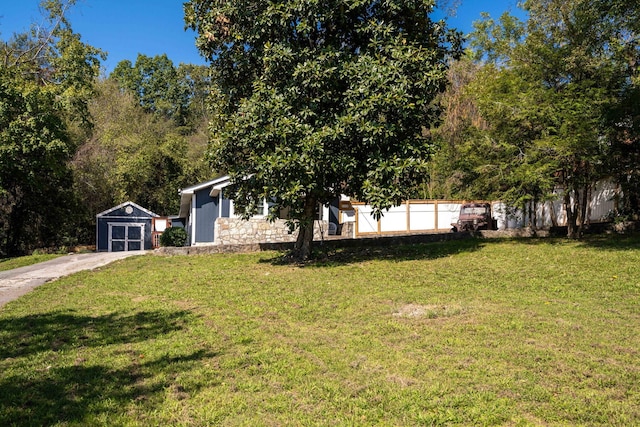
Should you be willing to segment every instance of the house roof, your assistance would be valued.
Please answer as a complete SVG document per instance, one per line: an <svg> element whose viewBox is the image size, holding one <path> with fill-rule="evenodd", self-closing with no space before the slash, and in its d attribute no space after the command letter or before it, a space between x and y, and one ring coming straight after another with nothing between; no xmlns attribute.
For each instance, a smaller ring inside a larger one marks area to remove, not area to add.
<svg viewBox="0 0 640 427"><path fill-rule="evenodd" d="M187 218L189 215L192 198L196 191L211 188L210 195L215 196L215 192L225 187L230 184L230 175L223 175L208 181L204 182L179 190L180 198L180 208L178 216L180 218Z"/></svg>
<svg viewBox="0 0 640 427"><path fill-rule="evenodd" d="M146 213L152 217L159 217L159 215L152 212L131 201L128 201L109 209L97 214L96 217L99 217L107 215L128 205L130 205Z"/></svg>
<svg viewBox="0 0 640 427"><path fill-rule="evenodd" d="M193 194L193 192L215 185L229 181L230 178L229 175L221 175L214 179L187 187L179 190L179 194Z"/></svg>

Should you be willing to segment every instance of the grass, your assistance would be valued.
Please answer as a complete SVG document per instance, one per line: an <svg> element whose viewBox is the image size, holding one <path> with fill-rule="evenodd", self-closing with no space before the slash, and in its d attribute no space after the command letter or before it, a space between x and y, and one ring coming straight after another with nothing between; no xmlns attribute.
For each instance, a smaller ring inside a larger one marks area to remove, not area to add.
<svg viewBox="0 0 640 427"><path fill-rule="evenodd" d="M26 266L32 265L38 263L50 260L64 255L62 254L36 254L32 255L12 258L0 258L0 271L4 271Z"/></svg>
<svg viewBox="0 0 640 427"><path fill-rule="evenodd" d="M280 263L277 253L175 257L133 257L93 272L79 273L41 287L0 311L0 425L127 425L229 425L233 426L326 425L608 425L640 425L640 238L615 236L578 242L559 240L468 241L340 251L305 267Z"/></svg>

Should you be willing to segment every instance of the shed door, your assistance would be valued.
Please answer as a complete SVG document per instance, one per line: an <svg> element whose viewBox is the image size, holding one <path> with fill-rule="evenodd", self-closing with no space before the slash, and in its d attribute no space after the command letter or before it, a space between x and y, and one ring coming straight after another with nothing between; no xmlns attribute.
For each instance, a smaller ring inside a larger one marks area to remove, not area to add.
<svg viewBox="0 0 640 427"><path fill-rule="evenodd" d="M144 224L134 223L109 223L109 252L132 251L144 250Z"/></svg>

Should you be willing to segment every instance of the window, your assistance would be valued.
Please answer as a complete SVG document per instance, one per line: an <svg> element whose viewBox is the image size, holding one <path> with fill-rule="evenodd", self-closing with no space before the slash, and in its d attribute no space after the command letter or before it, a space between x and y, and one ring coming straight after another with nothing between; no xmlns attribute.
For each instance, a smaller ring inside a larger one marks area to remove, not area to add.
<svg viewBox="0 0 640 427"><path fill-rule="evenodd" d="M262 203L257 203L257 208L255 216L265 216L265 200L262 200Z"/></svg>
<svg viewBox="0 0 640 427"><path fill-rule="evenodd" d="M464 207L462 210L462 214L471 215L483 215L487 213L487 208L483 206L479 207Z"/></svg>

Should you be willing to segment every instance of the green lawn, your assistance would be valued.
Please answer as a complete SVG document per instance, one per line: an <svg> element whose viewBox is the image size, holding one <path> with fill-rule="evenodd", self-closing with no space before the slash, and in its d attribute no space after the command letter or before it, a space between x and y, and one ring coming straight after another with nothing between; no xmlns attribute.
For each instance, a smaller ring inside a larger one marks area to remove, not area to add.
<svg viewBox="0 0 640 427"><path fill-rule="evenodd" d="M576 242L562 240L466 241L374 249L347 250L332 254L324 261L302 267L280 263L277 253L175 257L142 256L123 260L97 271L81 273L41 287L0 311L0 426L15 425L194 425L256 426L305 425L471 425L575 425L640 426L640 237L612 237Z"/></svg>
<svg viewBox="0 0 640 427"><path fill-rule="evenodd" d="M4 271L26 266L50 260L64 255L60 254L36 254L34 255L11 258L0 258L0 271Z"/></svg>

